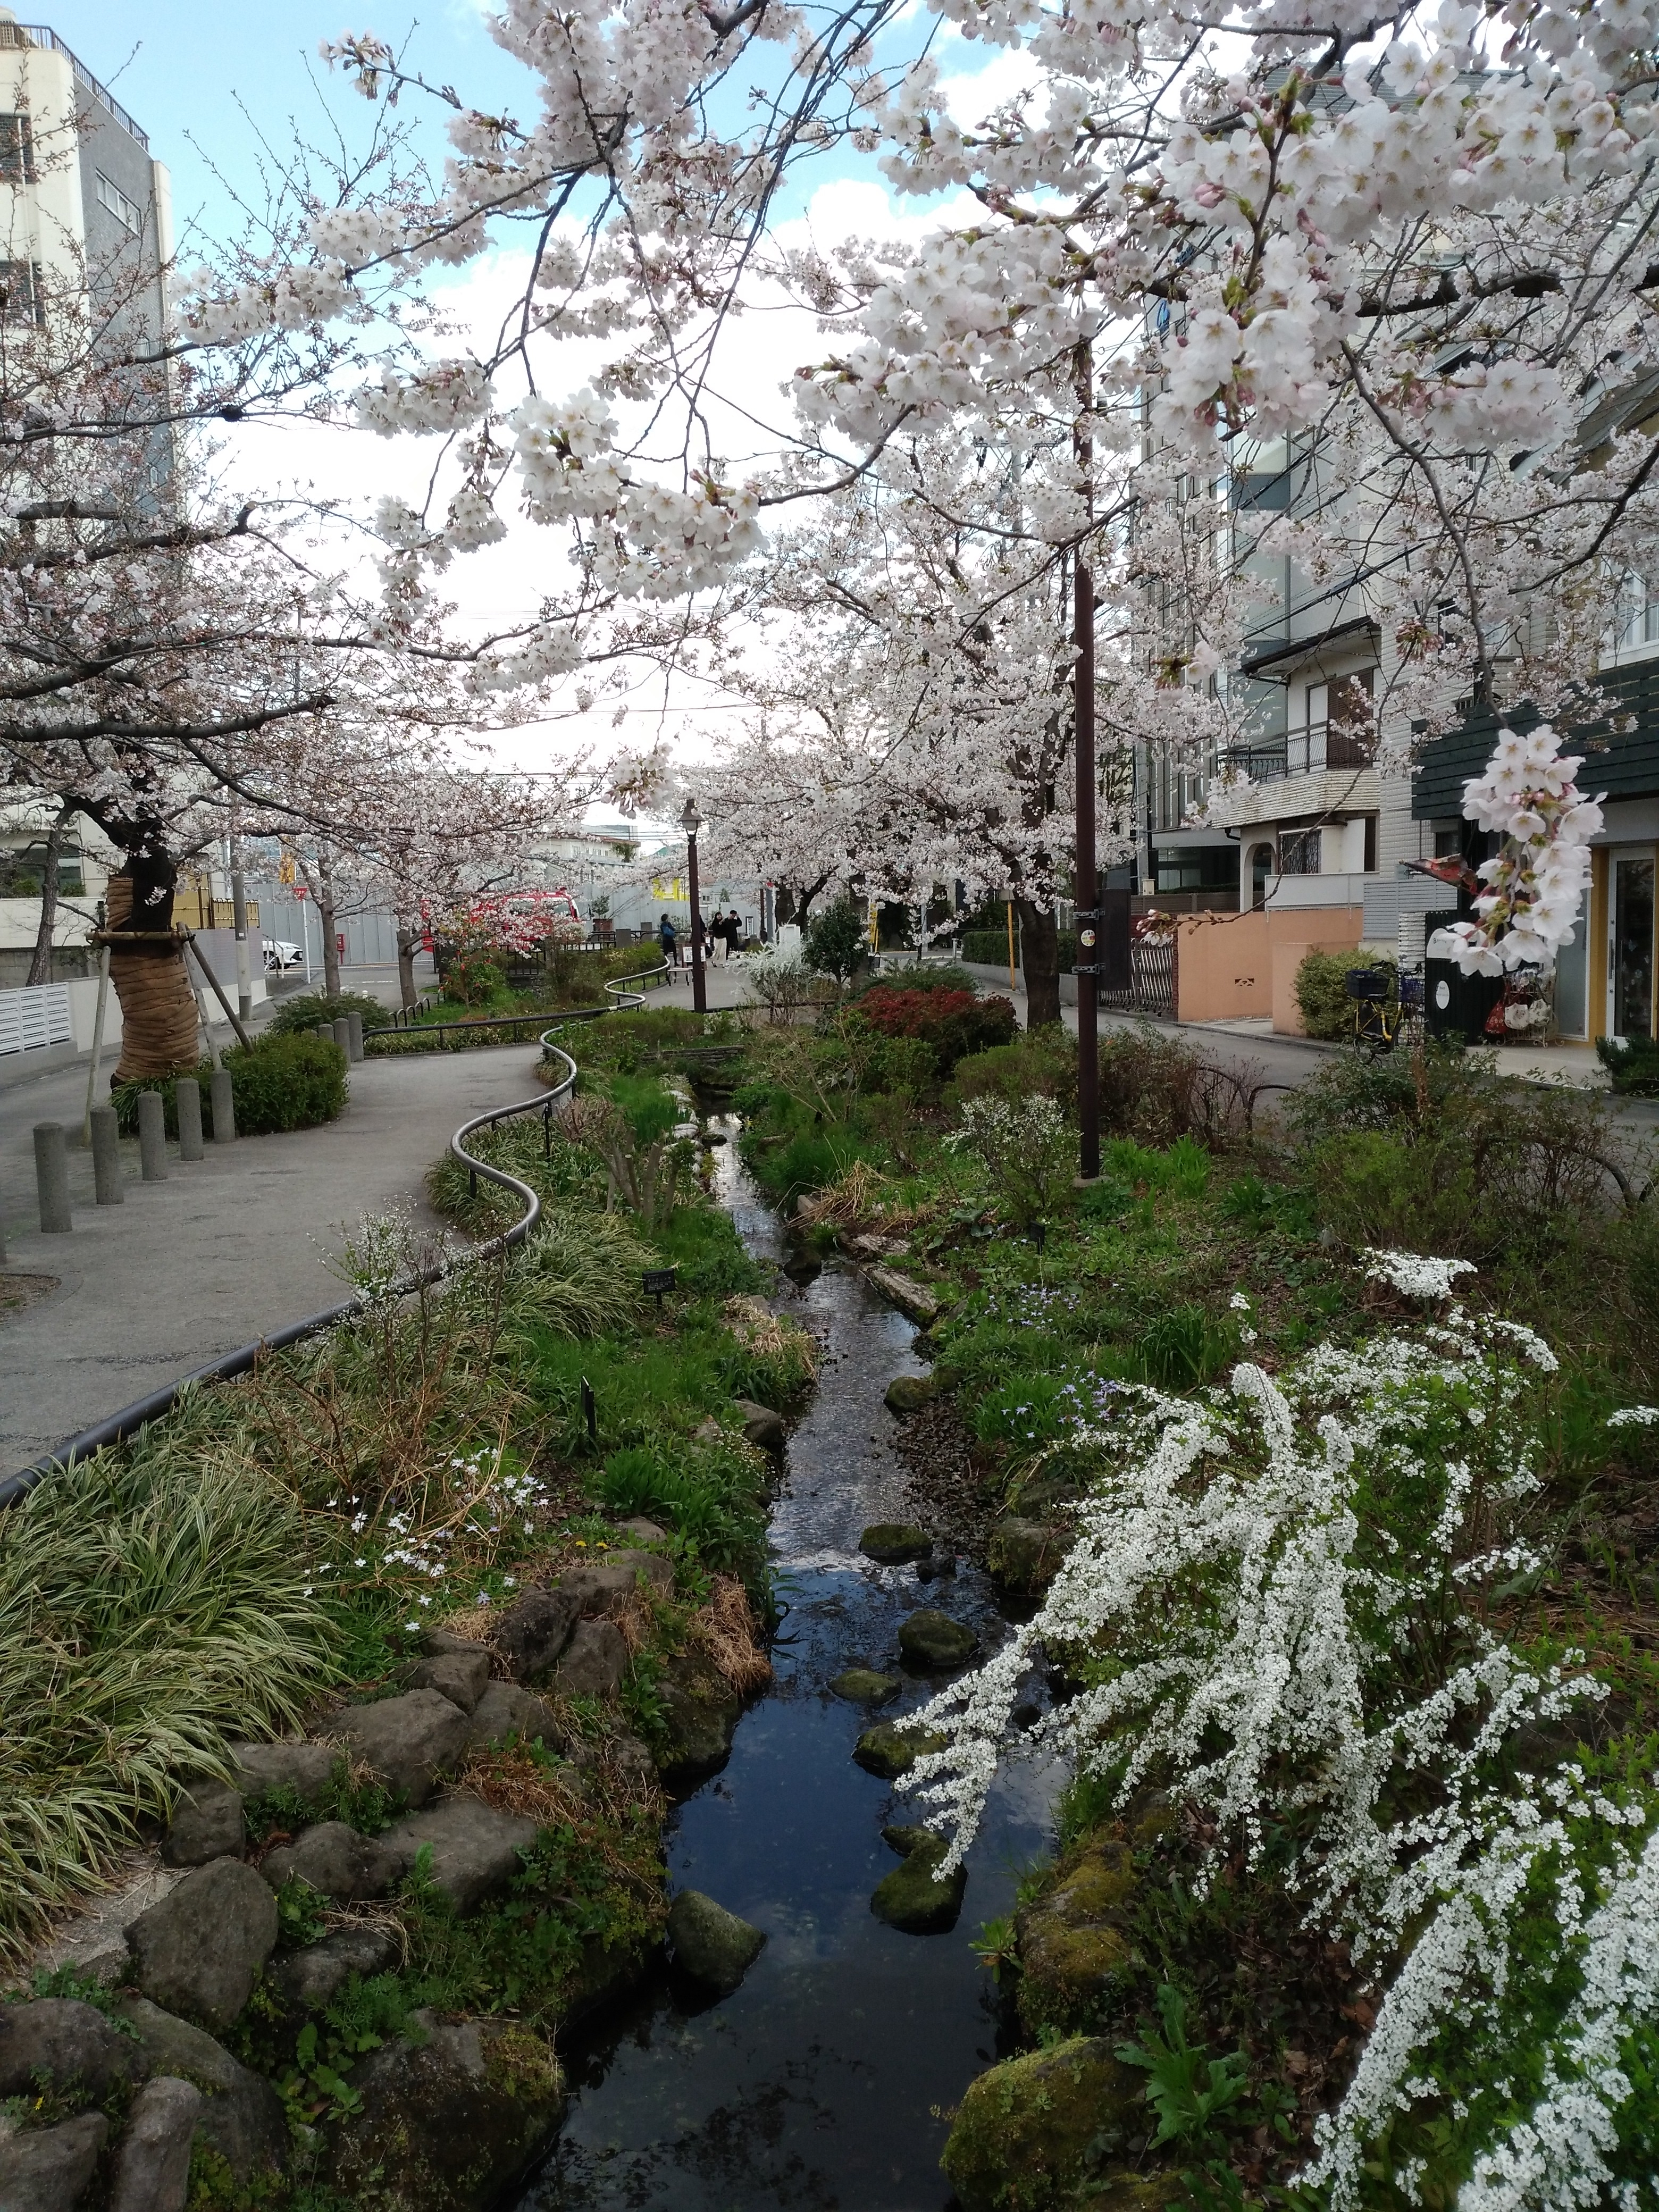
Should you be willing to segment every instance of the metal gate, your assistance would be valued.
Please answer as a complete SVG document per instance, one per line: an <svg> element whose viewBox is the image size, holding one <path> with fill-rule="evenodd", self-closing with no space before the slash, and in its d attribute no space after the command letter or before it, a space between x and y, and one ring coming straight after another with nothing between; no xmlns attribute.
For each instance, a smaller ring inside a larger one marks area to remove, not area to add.
<svg viewBox="0 0 1659 2212"><path fill-rule="evenodd" d="M1131 988L1100 992L1098 1003L1106 1011L1141 1013L1154 1018L1172 1020L1176 1018L1177 942L1172 934L1168 939L1132 943L1130 949Z"/></svg>

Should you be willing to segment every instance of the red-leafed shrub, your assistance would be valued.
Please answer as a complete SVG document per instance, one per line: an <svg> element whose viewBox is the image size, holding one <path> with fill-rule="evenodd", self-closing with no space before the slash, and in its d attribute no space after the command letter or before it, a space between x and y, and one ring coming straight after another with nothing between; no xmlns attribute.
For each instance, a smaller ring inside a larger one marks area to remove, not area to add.
<svg viewBox="0 0 1659 2212"><path fill-rule="evenodd" d="M857 1012L884 1036L919 1038L929 1044L937 1054L941 1073L947 1073L964 1056L1010 1042L1018 1031L1015 1009L1006 997L980 998L961 989L922 989L878 985L857 1000Z"/></svg>

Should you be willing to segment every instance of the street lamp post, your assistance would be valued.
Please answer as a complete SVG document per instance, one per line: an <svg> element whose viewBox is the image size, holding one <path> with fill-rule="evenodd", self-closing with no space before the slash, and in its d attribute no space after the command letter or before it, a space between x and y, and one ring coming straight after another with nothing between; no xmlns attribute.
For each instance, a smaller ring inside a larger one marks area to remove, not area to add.
<svg viewBox="0 0 1659 2212"><path fill-rule="evenodd" d="M699 896L697 835L702 821L694 799L688 799L679 819L687 836L689 885L692 948L692 982L694 1010L700 1013L706 1012L706 995L702 955L702 934Z"/></svg>

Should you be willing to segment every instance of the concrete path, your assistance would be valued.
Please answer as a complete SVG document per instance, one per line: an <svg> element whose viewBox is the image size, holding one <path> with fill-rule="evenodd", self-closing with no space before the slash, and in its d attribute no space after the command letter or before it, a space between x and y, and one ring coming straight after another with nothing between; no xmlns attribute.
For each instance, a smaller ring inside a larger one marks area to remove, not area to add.
<svg viewBox="0 0 1659 2212"><path fill-rule="evenodd" d="M367 1061L350 1070L350 1103L339 1121L314 1130L240 1139L186 1167L170 1145L168 1181L148 1185L139 1181L136 1139L128 1145L125 1203L94 1207L90 1155L70 1143L73 1232L46 1237L39 1232L31 1133L37 1121L62 1121L77 1141L87 1082L84 1062L0 1091L0 1216L7 1224L8 1261L0 1273L0 1474L10 1474L69 1436L209 1358L337 1302L346 1293L328 1262L364 1214L407 1199L422 1221L436 1225L423 1200L423 1176L465 1118L535 1093L535 1045ZM7 1296L30 1301L4 1310Z"/></svg>

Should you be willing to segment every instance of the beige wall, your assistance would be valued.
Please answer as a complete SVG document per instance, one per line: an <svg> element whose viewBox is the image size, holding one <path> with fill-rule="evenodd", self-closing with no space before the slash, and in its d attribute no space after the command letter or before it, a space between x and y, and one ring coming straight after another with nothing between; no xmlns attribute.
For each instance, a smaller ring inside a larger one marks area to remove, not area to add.
<svg viewBox="0 0 1659 2212"><path fill-rule="evenodd" d="M1274 1030L1296 1036L1304 1033L1293 988L1295 972L1309 949L1346 951L1361 942L1364 907L1346 907L1245 913L1235 915L1194 915L1178 918L1177 1017L1184 1022L1272 1017Z"/></svg>

